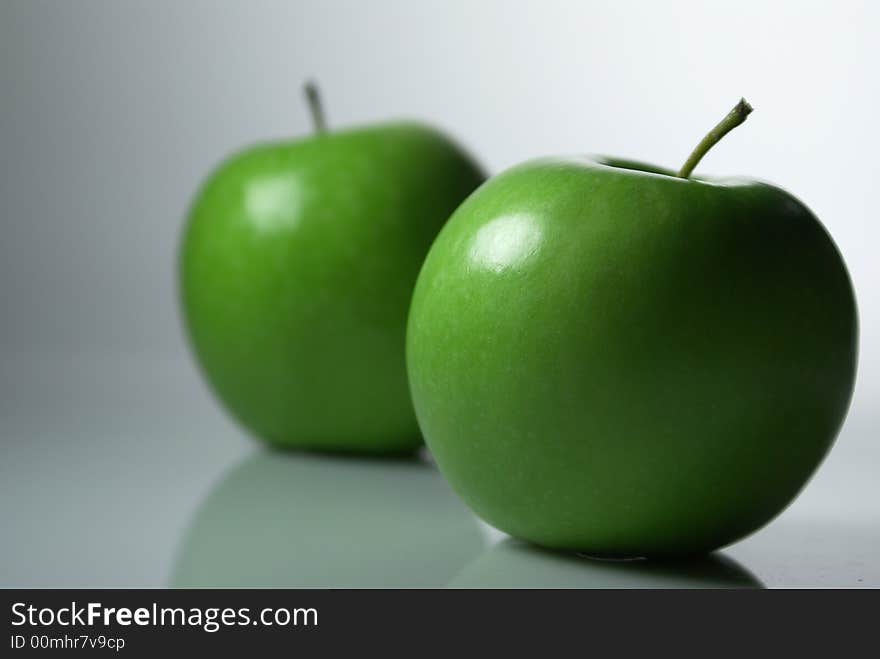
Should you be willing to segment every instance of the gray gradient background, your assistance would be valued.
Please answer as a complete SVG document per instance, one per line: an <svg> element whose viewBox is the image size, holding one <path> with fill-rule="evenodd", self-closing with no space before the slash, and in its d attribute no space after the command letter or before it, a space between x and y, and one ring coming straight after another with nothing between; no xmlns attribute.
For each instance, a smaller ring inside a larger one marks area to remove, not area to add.
<svg viewBox="0 0 880 659"><path fill-rule="evenodd" d="M191 363L179 326L175 296L175 253L183 215L198 181L229 151L256 140L299 135L309 130L299 85L309 75L321 80L332 127L403 116L434 122L468 145L492 173L535 155L596 151L677 166L702 134L743 94L757 107L750 119L704 160L703 172L767 178L793 191L815 211L838 242L856 286L861 316L860 372L851 412L835 448L799 500L768 528L725 551L768 586L880 586L880 486L877 481L880 327L877 198L880 95L880 4L865 2L513 2L475 1L420 2L57 2L0 0L0 525L0 585L164 585L177 582L181 561L205 565L204 581L258 560L273 568L278 583L297 583L300 574L326 574L326 584L358 584L358 553L339 552L318 567L315 548L357 544L398 558L372 569L366 585L389 583L407 560L413 585L460 585L518 585L523 572L547 575L546 585L676 585L687 576L606 572L592 564L558 565L544 555L510 556L497 531L477 526L430 468L400 476L400 465L358 464L364 476L422 492L421 478L444 503L452 547L438 548L461 564L452 565L417 542L422 530L414 517L398 530L415 541L388 549L388 515L351 533L347 514L327 503L347 486L321 465L312 465L307 490L287 493L283 474L298 458L264 454L215 406ZM197 507L249 459L257 475L245 518L272 509L276 491L333 522L313 528L292 525L278 537L269 514L251 536L268 538L223 555L210 548L237 536L239 518L214 514L210 525L194 521ZM253 555L267 542L283 542L293 547L286 557Z"/></svg>

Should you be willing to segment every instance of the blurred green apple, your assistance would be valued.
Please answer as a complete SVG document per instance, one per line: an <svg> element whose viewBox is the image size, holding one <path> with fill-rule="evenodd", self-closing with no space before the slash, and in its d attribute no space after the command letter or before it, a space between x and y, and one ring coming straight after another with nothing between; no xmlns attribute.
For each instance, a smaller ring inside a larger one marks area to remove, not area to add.
<svg viewBox="0 0 880 659"><path fill-rule="evenodd" d="M180 253L180 297L190 341L204 374L219 399L240 423L266 442L283 447L370 453L402 452L413 449L422 443L408 391L404 352L406 319L415 278L433 239L454 209L483 179L481 172L468 155L438 131L416 123L391 123L335 133L323 131L323 116L311 95L318 131L312 138L254 146L228 159L205 182L191 206Z"/></svg>
<svg viewBox="0 0 880 659"><path fill-rule="evenodd" d="M857 358L857 315L853 289L841 255L817 218L797 198L770 184L741 179L689 178L690 172L704 152L751 110L744 101L703 141L680 173L617 159L545 159L518 166L488 181L456 211L431 249L417 283L409 321L408 366L415 407L428 446L451 485L482 518L507 533L546 546L614 556L647 556L704 552L730 543L762 526L792 501L828 451L843 421L853 389Z"/></svg>

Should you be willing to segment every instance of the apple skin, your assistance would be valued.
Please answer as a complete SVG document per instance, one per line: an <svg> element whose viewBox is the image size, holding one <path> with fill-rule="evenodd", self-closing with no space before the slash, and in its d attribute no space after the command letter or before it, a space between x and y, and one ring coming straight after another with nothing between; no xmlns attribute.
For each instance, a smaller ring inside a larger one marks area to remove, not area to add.
<svg viewBox="0 0 880 659"><path fill-rule="evenodd" d="M258 145L228 159L209 177L192 204L180 252L180 295L185 324L199 364L216 395L239 422L265 441L279 447L362 453L410 452L422 443L409 395L405 362L405 336L408 308L417 274L432 241L457 205L484 179L469 155L436 130L414 123L391 123L293 141Z"/></svg>
<svg viewBox="0 0 880 659"><path fill-rule="evenodd" d="M445 477L475 512L496 528L539 545L603 556L657 556L702 553L728 544L760 528L792 501L828 451L844 419L853 388L857 361L857 312L852 286L842 258L822 225L802 203L776 186L743 179L685 180L666 171L630 161L585 158L539 160L513 168L485 183L454 213L433 246L419 276L410 313L407 343L408 370L417 415L426 441Z"/></svg>

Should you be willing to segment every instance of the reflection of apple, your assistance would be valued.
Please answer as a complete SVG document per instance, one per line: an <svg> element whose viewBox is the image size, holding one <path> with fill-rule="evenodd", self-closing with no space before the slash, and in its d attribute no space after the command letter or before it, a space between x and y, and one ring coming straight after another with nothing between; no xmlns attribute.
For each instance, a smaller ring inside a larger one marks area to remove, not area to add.
<svg viewBox="0 0 880 659"><path fill-rule="evenodd" d="M544 550L508 539L494 546L467 566L449 585L454 588L647 588L653 589L692 588L763 588L761 581L729 557L718 554L697 557L686 561L664 561L642 560L610 561L598 560Z"/></svg>
<svg viewBox="0 0 880 659"><path fill-rule="evenodd" d="M441 587L482 551L485 541L474 517L449 489L437 470L418 460L377 460L260 452L232 470L201 504L185 535L172 578L174 587Z"/></svg>
<svg viewBox="0 0 880 659"><path fill-rule="evenodd" d="M852 390L856 366L857 322L854 294L842 258L822 225L800 201L773 185L740 179L687 179L656 167L616 159L546 159L516 167L488 181L457 210L434 243L417 282L408 329L408 365L415 408L429 447L450 484L479 515L504 532L545 546L614 555L676 554L711 550L740 538L766 523L792 500L826 454L844 418Z"/></svg>
<svg viewBox="0 0 880 659"><path fill-rule="evenodd" d="M372 453L414 450L421 442L408 391L404 356L406 316L416 276L429 246L451 212L482 180L480 171L460 148L432 128L410 123L391 123L334 133L323 132L306 139L260 145L241 152L222 164L203 186L193 204L183 240L180 267L182 305L191 342L205 376L222 402L242 424L266 441L279 446Z"/></svg>

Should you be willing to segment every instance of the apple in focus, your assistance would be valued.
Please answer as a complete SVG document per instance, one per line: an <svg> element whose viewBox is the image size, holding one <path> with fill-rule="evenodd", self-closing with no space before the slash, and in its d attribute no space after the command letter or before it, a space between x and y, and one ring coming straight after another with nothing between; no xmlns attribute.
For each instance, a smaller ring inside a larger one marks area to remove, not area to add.
<svg viewBox="0 0 880 659"><path fill-rule="evenodd" d="M467 199L448 222L429 253L418 280L409 318L407 357L414 404L425 439L444 476L476 513L503 532L548 547L616 557L679 555L706 552L731 543L767 523L793 500L827 453L845 417L853 388L857 361L857 308L844 260L823 225L803 203L778 187L753 180L693 178L648 165L610 158L550 158L522 164L491 179Z"/></svg>

